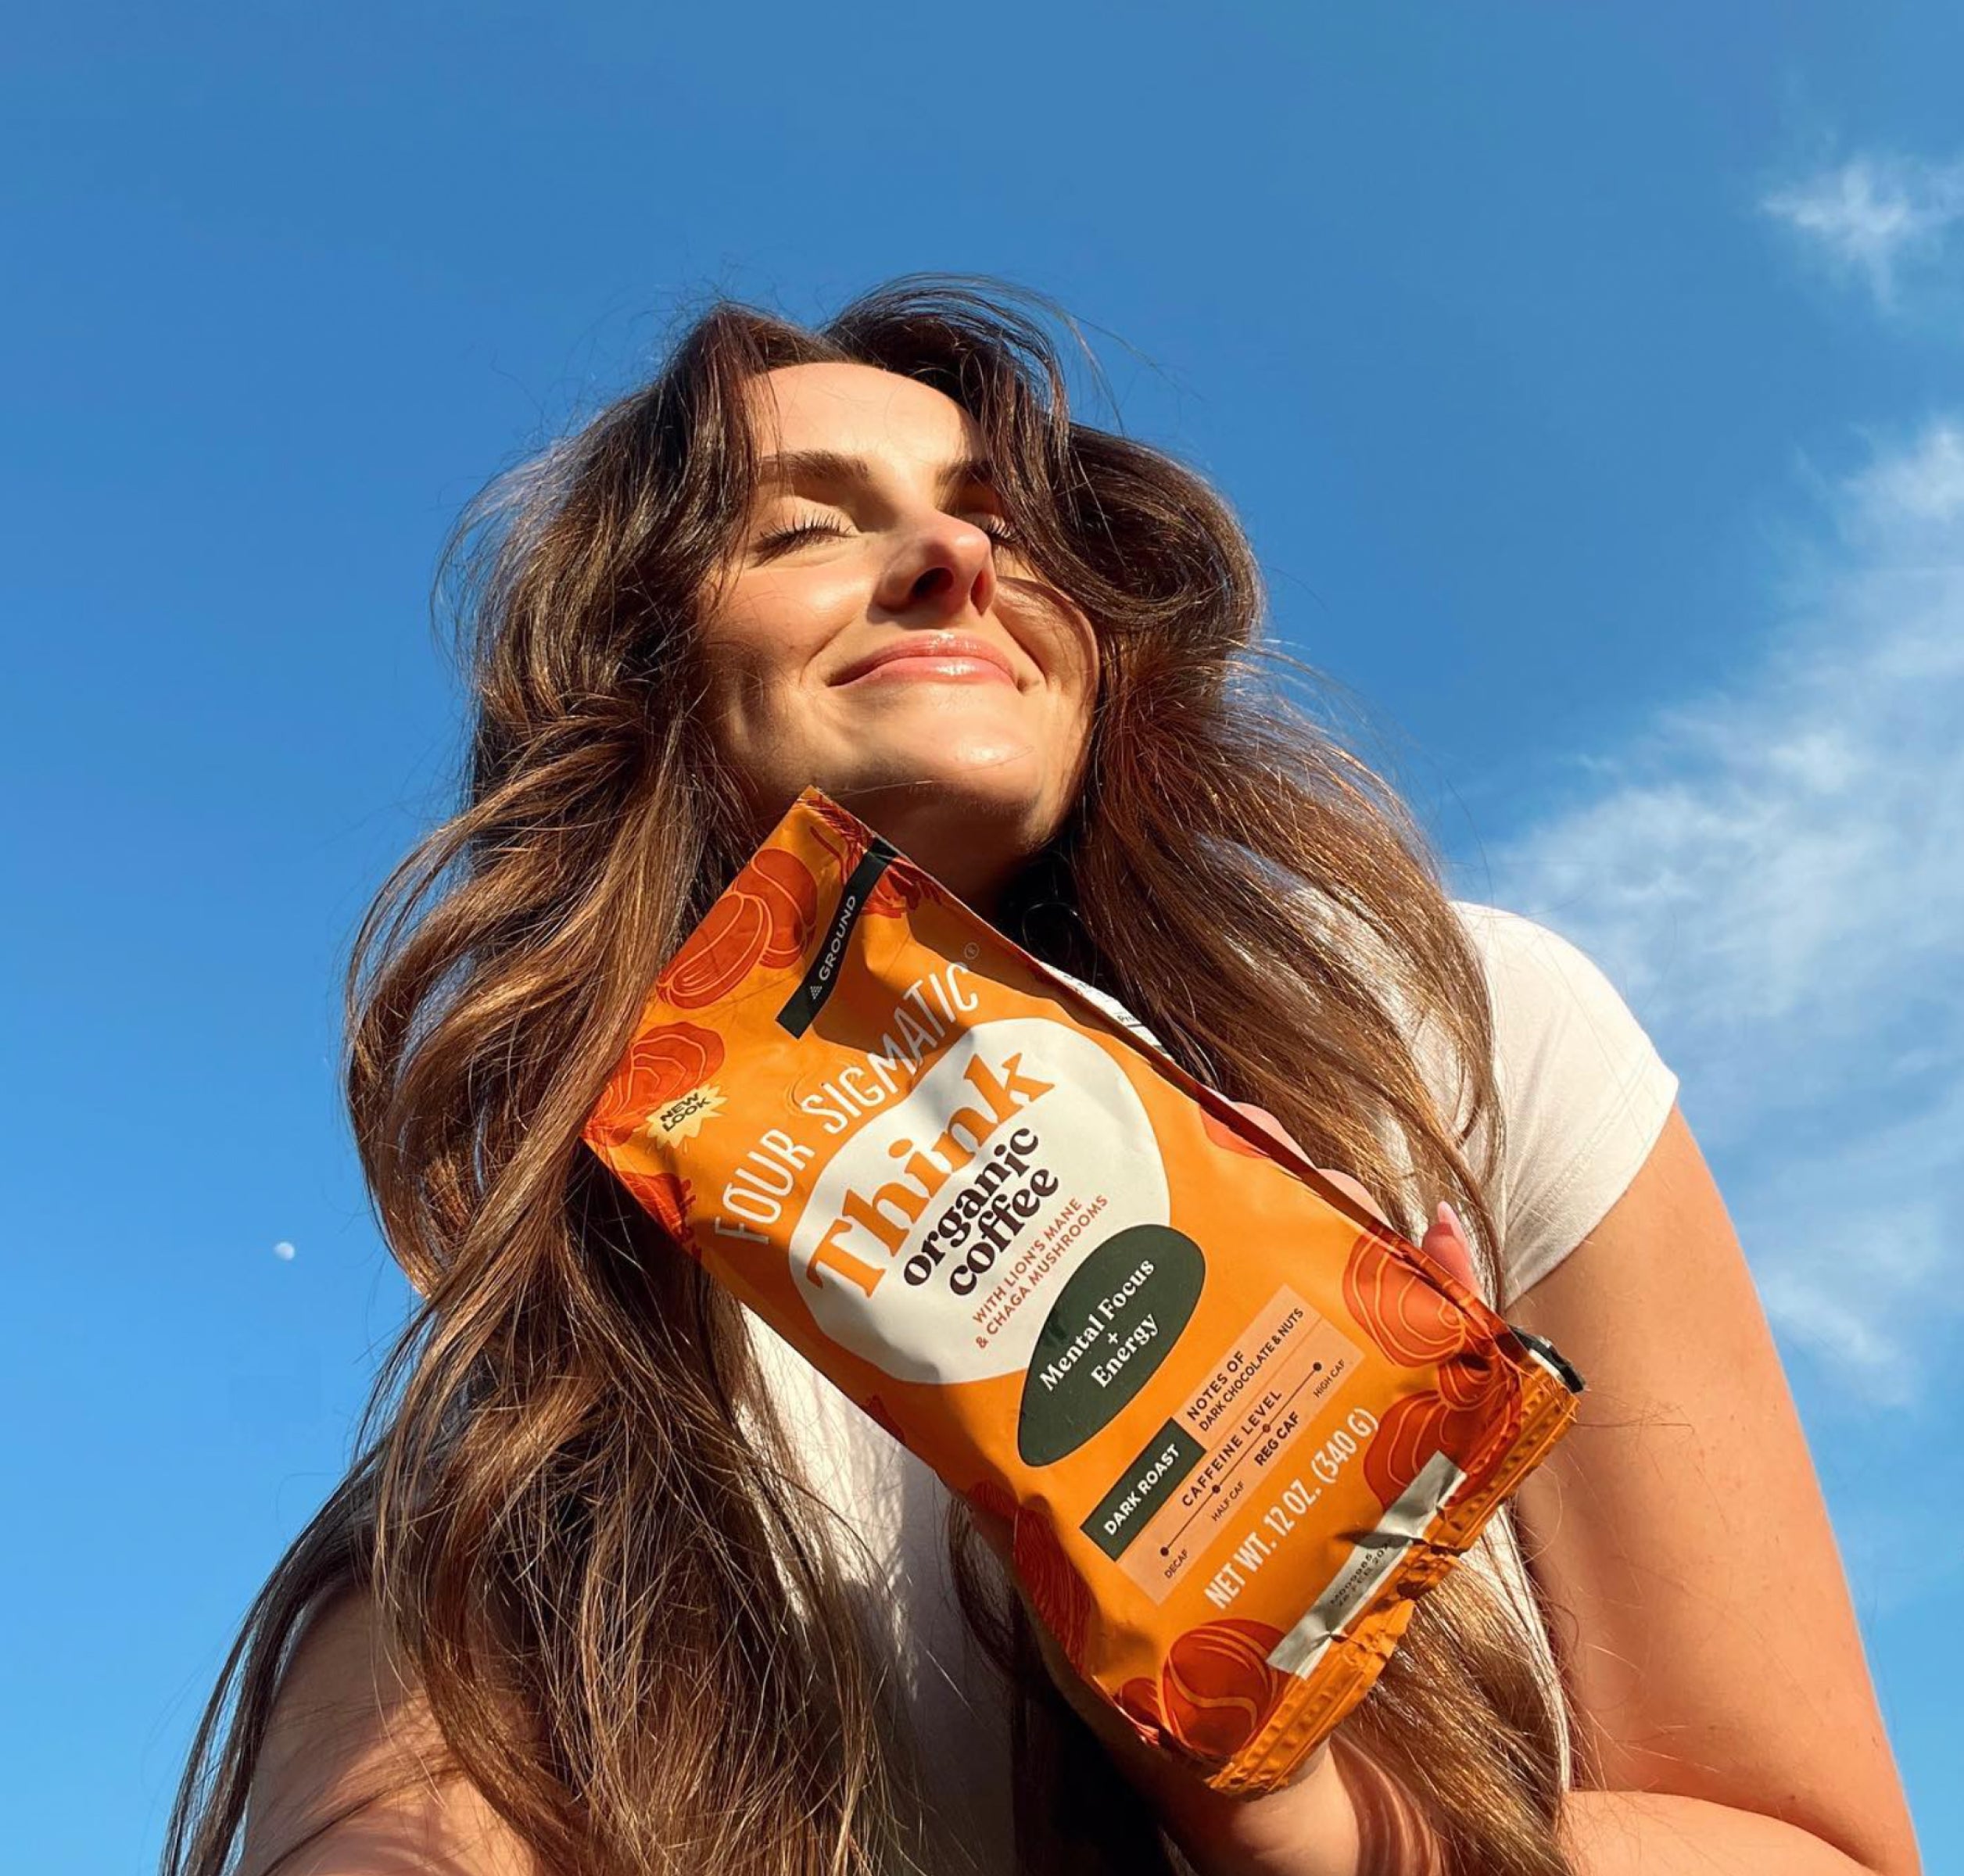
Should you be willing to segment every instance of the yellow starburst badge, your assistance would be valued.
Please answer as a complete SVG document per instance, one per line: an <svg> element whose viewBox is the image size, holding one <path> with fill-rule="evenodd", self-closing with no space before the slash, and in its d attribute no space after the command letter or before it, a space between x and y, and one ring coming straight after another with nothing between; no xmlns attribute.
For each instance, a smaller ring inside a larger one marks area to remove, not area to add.
<svg viewBox="0 0 1964 1876"><path fill-rule="evenodd" d="M712 1083L694 1089L675 1101L650 1115L636 1135L650 1142L673 1143L693 1140L706 1121L721 1112L726 1103L719 1087Z"/></svg>

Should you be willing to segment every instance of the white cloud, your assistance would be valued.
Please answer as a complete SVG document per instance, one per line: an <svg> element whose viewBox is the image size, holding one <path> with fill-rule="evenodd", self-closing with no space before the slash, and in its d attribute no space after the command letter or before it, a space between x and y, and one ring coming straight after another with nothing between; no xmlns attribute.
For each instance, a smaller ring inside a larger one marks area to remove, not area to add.
<svg viewBox="0 0 1964 1876"><path fill-rule="evenodd" d="M1838 274L1864 279L1880 310L1888 313L1898 310L1902 276L1912 269L1940 263L1955 233L1964 230L1964 159L1944 165L1898 155L1857 156L1839 167L1770 193L1762 200L1761 208L1809 239Z"/></svg>
<svg viewBox="0 0 1964 1876"><path fill-rule="evenodd" d="M1502 897L1573 937L1609 969L1683 1077L1684 1106L1717 1166L1776 1327L1869 1404L1908 1407L1920 1400L1940 1338L1955 1335L1964 1301L1955 1220L1964 1212L1964 425L1941 420L1827 489L1829 538L1796 557L1786 593L1787 618L1741 683L1672 712L1630 750L1590 766L1588 794L1495 856Z"/></svg>

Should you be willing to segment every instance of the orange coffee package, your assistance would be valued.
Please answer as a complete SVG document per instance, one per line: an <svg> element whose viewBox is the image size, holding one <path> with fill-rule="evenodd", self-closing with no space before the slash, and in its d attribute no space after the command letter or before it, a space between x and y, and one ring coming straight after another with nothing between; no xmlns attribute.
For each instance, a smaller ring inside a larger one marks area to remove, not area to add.
<svg viewBox="0 0 1964 1876"><path fill-rule="evenodd" d="M1438 1262L1385 1228L1314 1169L973 912L816 788L806 789L664 970L583 1137L647 1209L720 1281L959 1494L1013 1520L1015 1562L1033 1602L1072 1664L1147 1738L1185 1757L1216 1789L1255 1792L1280 1785L1367 1693L1414 1608L1572 1423L1581 1381L1547 1344L1506 1323Z"/></svg>

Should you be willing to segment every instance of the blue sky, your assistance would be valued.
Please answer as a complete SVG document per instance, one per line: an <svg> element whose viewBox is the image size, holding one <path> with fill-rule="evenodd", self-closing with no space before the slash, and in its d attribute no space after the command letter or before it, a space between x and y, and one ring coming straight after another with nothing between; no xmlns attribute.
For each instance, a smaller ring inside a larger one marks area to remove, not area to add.
<svg viewBox="0 0 1964 1876"><path fill-rule="evenodd" d="M0 1866L108 1872L151 1867L188 1734L249 1598L339 1474L367 1381L407 1296L370 1222L336 1097L336 970L367 897L450 797L457 753L457 692L425 610L439 542L473 489L641 373L681 309L720 290L814 316L873 281L917 267L991 271L1048 291L1093 325L1127 427L1195 461L1241 511L1272 583L1277 631L1346 688L1457 868L1460 887L1554 922L1611 968L1673 1063L1744 1235L1812 1437L1931 1870L1964 1865L1951 1710L1964 1671L1958 1623L1959 1261L1943 1226L1964 1200L1964 138L1955 109L1964 16L1914 2L1892 8L1265 9L1006 5L985 11L455 8L76 8L15 22L0 92L0 231L7 262L0 573L9 674L9 1062L0 1101L19 1427L5 1461L15 1537L0 1564L15 1688L0 1738L14 1794Z"/></svg>

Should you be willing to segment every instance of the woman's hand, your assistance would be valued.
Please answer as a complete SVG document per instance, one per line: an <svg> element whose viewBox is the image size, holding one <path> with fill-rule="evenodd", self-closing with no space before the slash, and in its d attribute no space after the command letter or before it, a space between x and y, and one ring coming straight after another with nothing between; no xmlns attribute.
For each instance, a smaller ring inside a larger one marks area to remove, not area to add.
<svg viewBox="0 0 1964 1876"><path fill-rule="evenodd" d="M1315 1750L1285 1788L1253 1798L1230 1797L1213 1791L1174 1756L1145 1744L1124 1716L1077 1674L1032 1609L1030 1620L1053 1681L1128 1779L1153 1807L1163 1826L1202 1876L1393 1876L1382 1867L1375 1845L1382 1831L1360 1819L1359 1810L1380 1815L1400 1803L1386 1777L1338 1731ZM1474 1287L1472 1254L1455 1215L1442 1204L1421 1247ZM1015 1583L1009 1520L974 1510L974 1525ZM1382 1210L1358 1183L1345 1173L1324 1169L1326 1176L1381 1219ZM1236 1103L1248 1116L1299 1153L1303 1151L1265 1109ZM1364 1807L1352 1799L1353 1786L1371 1794ZM1410 1876L1421 1876L1423 1861L1413 1865Z"/></svg>

